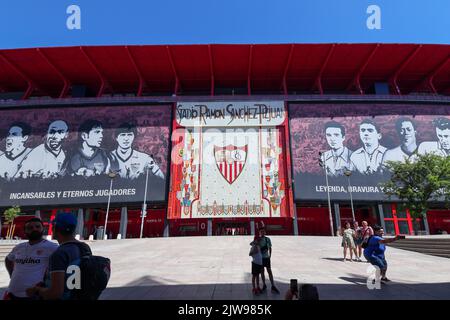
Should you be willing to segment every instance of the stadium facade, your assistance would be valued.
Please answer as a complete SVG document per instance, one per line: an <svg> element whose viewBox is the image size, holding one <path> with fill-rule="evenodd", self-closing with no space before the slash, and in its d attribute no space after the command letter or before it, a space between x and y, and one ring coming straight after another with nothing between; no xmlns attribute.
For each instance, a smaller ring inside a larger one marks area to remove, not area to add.
<svg viewBox="0 0 450 320"><path fill-rule="evenodd" d="M270 44L266 45L200 45L71 47L0 50L0 210L17 205L28 215L38 215L45 221L48 234L52 233L49 221L60 211L71 212L78 217L80 235L85 238L103 227L108 213L106 232L111 237L140 237L141 227L144 237L195 235L254 234L258 226L265 225L269 234L331 235L346 221L362 220L383 225L388 234L413 234L412 219L402 204L386 197L378 184L390 176L384 165L389 160L400 161L417 153L433 152L445 156L450 155L450 45L383 44ZM450 232L450 211L437 201L421 223L421 233L432 234ZM21 225L29 216L16 217L16 236L23 236Z"/></svg>

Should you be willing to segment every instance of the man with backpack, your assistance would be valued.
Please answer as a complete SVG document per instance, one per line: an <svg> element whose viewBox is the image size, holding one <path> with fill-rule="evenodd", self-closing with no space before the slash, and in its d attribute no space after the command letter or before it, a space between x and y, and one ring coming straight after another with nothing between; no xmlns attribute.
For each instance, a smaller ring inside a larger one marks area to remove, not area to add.
<svg viewBox="0 0 450 320"><path fill-rule="evenodd" d="M106 287L110 273L110 260L105 258L93 256L90 247L86 244L75 239L75 231L77 223L77 219L72 215L68 213L59 213L56 218L52 222L54 230L54 236L60 245L58 249L50 256L48 269L44 285L43 286L37 285L26 290L28 295L47 300L97 300L101 293Z"/></svg>

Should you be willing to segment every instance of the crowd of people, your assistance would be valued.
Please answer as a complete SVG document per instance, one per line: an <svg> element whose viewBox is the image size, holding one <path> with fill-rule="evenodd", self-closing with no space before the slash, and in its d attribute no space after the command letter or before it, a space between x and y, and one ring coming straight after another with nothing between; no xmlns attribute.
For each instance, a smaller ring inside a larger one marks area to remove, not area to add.
<svg viewBox="0 0 450 320"><path fill-rule="evenodd" d="M343 262L347 261L347 251L350 257L349 261L357 261L362 262L361 255L363 255L367 262L380 269L380 280L385 283L391 281L386 277L387 267L387 262L385 256L386 244L405 238L404 236L398 235L394 238L386 239L384 237L384 230L381 226L375 225L373 228L368 225L367 221L362 221L362 226L360 227L357 221L354 220L352 229L350 222L346 222L344 227L339 232L342 237L343 256L344 254ZM353 253L355 256L355 260L353 260Z"/></svg>
<svg viewBox="0 0 450 320"><path fill-rule="evenodd" d="M5 259L5 265L10 277L10 282L7 290L4 295L4 300L97 300L101 293L106 287L110 273L110 260L103 257L93 256L90 248L86 243L75 240L75 233L77 222L76 218L68 213L59 213L52 222L54 234L54 238L58 241L58 244L43 238L44 228L42 221L38 218L31 218L24 225L25 231L28 241L16 245Z"/></svg>
<svg viewBox="0 0 450 320"><path fill-rule="evenodd" d="M374 235L374 231L367 221L362 221L362 226L359 226L359 222L355 221L352 229L350 221L345 223L345 227L340 229L339 233L342 237L342 241L341 245L343 248L343 262L350 261L350 262L355 261L362 262L361 255L362 257L363 245L367 242L370 237ZM347 259L347 252L349 253L350 259ZM353 260L353 254L356 257Z"/></svg>

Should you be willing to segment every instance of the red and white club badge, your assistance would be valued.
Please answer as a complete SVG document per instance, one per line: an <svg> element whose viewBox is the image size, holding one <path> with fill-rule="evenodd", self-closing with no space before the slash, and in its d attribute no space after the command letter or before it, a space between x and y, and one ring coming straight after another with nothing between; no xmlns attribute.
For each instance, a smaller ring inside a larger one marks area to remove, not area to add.
<svg viewBox="0 0 450 320"><path fill-rule="evenodd" d="M248 145L238 147L233 145L226 146L214 146L214 154L217 167L219 171L228 183L231 184L237 179L243 170L246 162L247 158Z"/></svg>

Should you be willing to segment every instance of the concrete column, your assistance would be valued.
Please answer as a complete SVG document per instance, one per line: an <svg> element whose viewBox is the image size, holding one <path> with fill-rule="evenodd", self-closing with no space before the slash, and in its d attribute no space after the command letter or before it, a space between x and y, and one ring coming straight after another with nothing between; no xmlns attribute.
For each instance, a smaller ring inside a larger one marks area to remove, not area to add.
<svg viewBox="0 0 450 320"><path fill-rule="evenodd" d="M171 236L169 234L169 219L168 221L167 217L165 217L164 224L164 225L163 237L167 237Z"/></svg>
<svg viewBox="0 0 450 320"><path fill-rule="evenodd" d="M335 226L335 231L339 230L341 228L340 215L340 208L338 203L334 203L335 223L334 228ZM337 235L337 231L335 234Z"/></svg>
<svg viewBox="0 0 450 320"><path fill-rule="evenodd" d="M121 210L121 215L119 231L120 234L122 239L126 239L127 231L128 218L127 213L127 207L122 207Z"/></svg>
<svg viewBox="0 0 450 320"><path fill-rule="evenodd" d="M298 224L298 220L296 206L294 206L294 212L293 223L293 227L294 235L297 236L299 235Z"/></svg>
<svg viewBox="0 0 450 320"><path fill-rule="evenodd" d="M255 234L255 222L252 218L250 221L250 230L251 228L250 232L251 232L250 234L254 236Z"/></svg>
<svg viewBox="0 0 450 320"><path fill-rule="evenodd" d="M83 237L84 225L84 210L81 208L78 209L77 220L77 225L75 234L78 235L80 235L81 239Z"/></svg>
<svg viewBox="0 0 450 320"><path fill-rule="evenodd" d="M430 235L430 231L428 222L426 213L423 217L423 221L425 230L427 235Z"/></svg>
<svg viewBox="0 0 450 320"><path fill-rule="evenodd" d="M35 210L35 217L41 219L41 215L40 210Z"/></svg>
<svg viewBox="0 0 450 320"><path fill-rule="evenodd" d="M386 230L386 228L384 218L384 213L383 206L382 204L378 204L378 208L380 220L381 227L385 230Z"/></svg>
<svg viewBox="0 0 450 320"><path fill-rule="evenodd" d="M212 218L208 218L207 225L207 236L212 236Z"/></svg>

